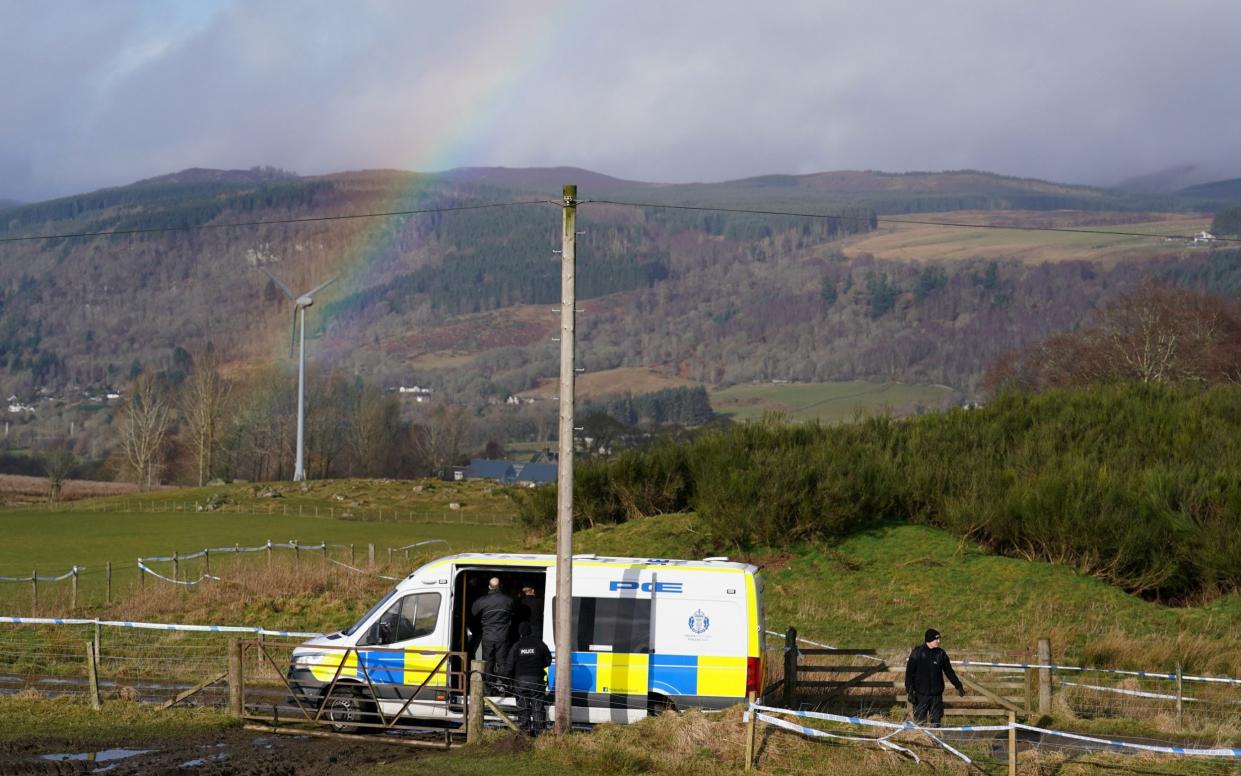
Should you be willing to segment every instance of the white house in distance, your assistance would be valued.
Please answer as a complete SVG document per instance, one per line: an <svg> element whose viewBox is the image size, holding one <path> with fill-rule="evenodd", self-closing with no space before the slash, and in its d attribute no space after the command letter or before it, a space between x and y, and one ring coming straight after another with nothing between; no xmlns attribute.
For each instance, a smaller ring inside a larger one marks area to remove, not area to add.
<svg viewBox="0 0 1241 776"><path fill-rule="evenodd" d="M411 396L415 402L420 403L428 401L433 393L433 389L429 387L413 386L406 386L402 385L397 387L396 392L403 396Z"/></svg>

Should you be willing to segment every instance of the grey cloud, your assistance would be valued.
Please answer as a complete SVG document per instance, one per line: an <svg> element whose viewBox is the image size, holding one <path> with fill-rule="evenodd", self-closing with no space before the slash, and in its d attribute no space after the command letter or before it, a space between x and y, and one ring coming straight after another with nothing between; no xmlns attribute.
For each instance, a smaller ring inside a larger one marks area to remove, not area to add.
<svg viewBox="0 0 1241 776"><path fill-rule="evenodd" d="M159 3L82 3L67 7L8 3L0 13L0 68L21 74L0 132L0 197L32 198L79 191L192 166L239 167L270 163L310 173L379 166L418 169L463 165L577 165L624 177L657 180L719 180L766 173L855 168L899 170L971 167L1065 181L1102 183L1180 163L1202 163L1221 175L1241 175L1241 150L1232 135L1241 111L1232 82L1241 58L1230 37L1241 21L1241 5L1207 0L1006 3L958 2L791 3L762 8L747 2L680 3L470 2L452 4L221 2L196 20L169 19Z"/></svg>

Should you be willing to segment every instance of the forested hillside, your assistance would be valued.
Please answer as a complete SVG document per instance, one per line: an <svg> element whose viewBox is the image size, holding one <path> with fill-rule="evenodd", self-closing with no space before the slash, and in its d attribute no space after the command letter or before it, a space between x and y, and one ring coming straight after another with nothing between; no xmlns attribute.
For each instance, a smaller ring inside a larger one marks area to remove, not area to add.
<svg viewBox="0 0 1241 776"><path fill-rule="evenodd" d="M713 386L755 380L873 379L944 383L970 393L997 354L1087 321L1096 305L1155 274L1214 290L1231 283L1236 256L1169 247L1166 259L1106 267L1087 262L1029 265L995 256L931 264L847 256L839 248L840 238L872 230L883 214L973 208L1076 208L1092 211L1194 206L1162 195L1158 199L975 172L895 174L864 172L764 177L719 184L651 185L574 170L463 169L437 176L381 171L304 178L268 168L247 171L190 170L113 189L12 208L0 215L0 390L21 398L122 385L144 369L176 370L175 357L213 342L226 363L242 369L278 359L286 346L289 304L257 267L268 269L299 291L341 272L308 315L312 356L321 366L342 368L375 385L420 381L468 403L525 390L558 372L553 313L559 295L557 180L583 180L579 238L580 366L590 370L645 365ZM513 203L533 204L372 218L252 225L256 222ZM664 207L672 205L825 215L819 218ZM13 242L26 235L116 233Z"/></svg>

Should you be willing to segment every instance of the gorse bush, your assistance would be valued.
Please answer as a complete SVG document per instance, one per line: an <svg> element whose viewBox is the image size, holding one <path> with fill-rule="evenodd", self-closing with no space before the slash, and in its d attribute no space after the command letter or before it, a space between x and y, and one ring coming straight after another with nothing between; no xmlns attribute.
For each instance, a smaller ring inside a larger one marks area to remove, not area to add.
<svg viewBox="0 0 1241 776"><path fill-rule="evenodd" d="M778 546L806 539L833 540L881 521L901 520L943 527L1009 555L1068 564L1134 592L1165 601L1212 596L1241 587L1241 392L1229 385L1210 389L1119 384L1033 395L1005 394L988 407L901 420L878 417L847 426L789 425L774 419L704 433L688 444L627 453L612 461L580 465L575 482L575 512L581 525L623 521L636 516L692 509L698 512L716 544ZM554 497L547 495L541 524L554 522Z"/></svg>

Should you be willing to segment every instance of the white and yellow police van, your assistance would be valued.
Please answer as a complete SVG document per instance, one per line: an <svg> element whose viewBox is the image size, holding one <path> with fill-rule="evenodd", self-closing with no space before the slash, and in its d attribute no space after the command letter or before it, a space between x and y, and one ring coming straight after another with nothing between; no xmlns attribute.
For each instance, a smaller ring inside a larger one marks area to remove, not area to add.
<svg viewBox="0 0 1241 776"><path fill-rule="evenodd" d="M692 560L620 558L579 555L573 558L573 577L571 678L574 722L630 722L664 708L723 708L744 700L750 691L761 692L764 622L762 581L756 566L715 558ZM467 653L473 646L469 612L475 600L486 593L489 578L498 577L505 592L516 598L524 587L534 587L543 601L543 639L554 655L548 685L554 690L560 661L554 650L555 556L546 555L488 554L458 554L435 560L412 572L350 628L302 644L292 653L289 680L301 703L322 706L326 689L333 684L325 717L344 729L375 703L386 717L398 714L421 719L459 719L465 672L444 659L445 653Z"/></svg>

